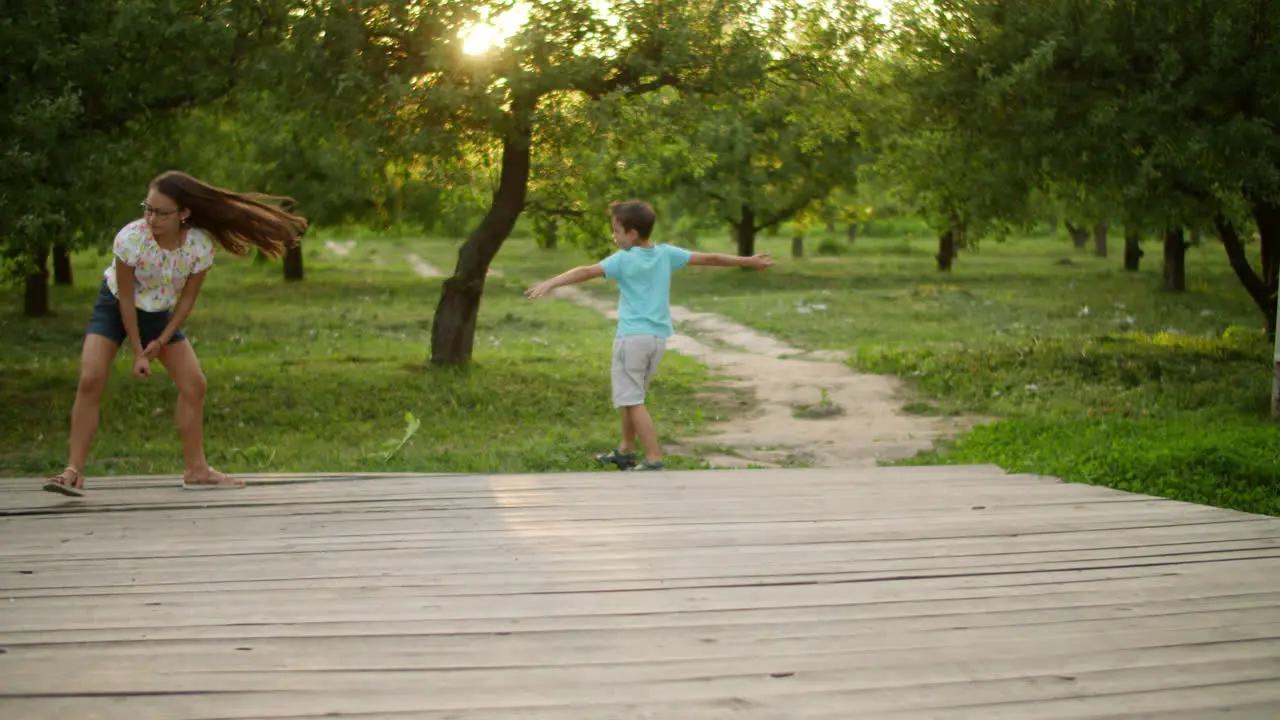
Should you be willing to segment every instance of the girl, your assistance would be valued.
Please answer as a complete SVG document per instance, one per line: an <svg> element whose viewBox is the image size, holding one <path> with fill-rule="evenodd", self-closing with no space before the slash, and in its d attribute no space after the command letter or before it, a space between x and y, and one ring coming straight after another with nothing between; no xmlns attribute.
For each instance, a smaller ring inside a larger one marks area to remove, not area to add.
<svg viewBox="0 0 1280 720"><path fill-rule="evenodd" d="M86 333L82 351L79 383L71 419L70 462L61 473L47 479L43 490L78 497L83 496L85 464L98 423L101 396L112 364L122 343L127 339L134 355L133 375L144 378L151 376L151 360L159 360L178 387L176 419L183 446L185 464L183 487L190 489L243 487L243 483L209 467L203 449L203 410L206 382L198 360L181 328L194 306L206 274L213 263L215 241L230 252L245 256L253 246L272 257L279 257L307 228L307 220L264 201L273 201L292 209L293 199L227 191L211 186L181 172L169 170L152 180L143 206L143 218L126 225L114 238L114 262L107 268Z"/></svg>

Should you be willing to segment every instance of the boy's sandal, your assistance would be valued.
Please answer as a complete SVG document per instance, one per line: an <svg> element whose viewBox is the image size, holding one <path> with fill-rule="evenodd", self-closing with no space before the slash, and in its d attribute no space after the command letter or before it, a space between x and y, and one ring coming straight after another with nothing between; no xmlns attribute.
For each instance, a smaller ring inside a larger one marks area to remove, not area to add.
<svg viewBox="0 0 1280 720"><path fill-rule="evenodd" d="M660 471L666 468L663 462L653 462L645 461L628 469L632 472L643 471Z"/></svg>
<svg viewBox="0 0 1280 720"><path fill-rule="evenodd" d="M605 465L612 463L624 470L635 466L637 455L633 453L623 453L619 450L615 449L609 453L595 456L595 460L600 464Z"/></svg>
<svg viewBox="0 0 1280 720"><path fill-rule="evenodd" d="M59 474L48 478L42 488L45 491L72 497L84 497L83 484L84 477L82 473L74 468L68 466Z"/></svg>
<svg viewBox="0 0 1280 720"><path fill-rule="evenodd" d="M186 474L183 478L183 488L190 490L239 489L245 487L244 480L233 478L210 467L208 475L200 480L193 480Z"/></svg>

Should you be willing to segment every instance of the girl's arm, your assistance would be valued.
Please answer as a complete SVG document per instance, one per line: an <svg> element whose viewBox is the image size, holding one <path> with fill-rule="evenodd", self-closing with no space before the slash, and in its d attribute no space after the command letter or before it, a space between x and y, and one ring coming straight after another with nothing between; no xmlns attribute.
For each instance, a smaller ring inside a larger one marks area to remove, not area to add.
<svg viewBox="0 0 1280 720"><path fill-rule="evenodd" d="M135 285L134 268L117 257L115 263L119 307L129 343L136 357L143 357L145 353L141 344L136 311Z"/></svg>
<svg viewBox="0 0 1280 720"><path fill-rule="evenodd" d="M203 271L189 276L169 321L160 336L151 342L145 350L145 354L152 358L157 356L190 315L208 271Z"/></svg>

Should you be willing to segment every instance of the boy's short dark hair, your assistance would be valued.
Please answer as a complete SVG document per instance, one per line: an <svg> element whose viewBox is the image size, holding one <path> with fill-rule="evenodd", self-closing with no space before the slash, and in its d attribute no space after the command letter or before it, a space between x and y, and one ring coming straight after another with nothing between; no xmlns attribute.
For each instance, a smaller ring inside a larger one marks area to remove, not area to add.
<svg viewBox="0 0 1280 720"><path fill-rule="evenodd" d="M619 225L626 231L635 230L642 240L649 239L656 220L656 212L650 204L640 200L630 200L621 202L614 202L609 205L611 215L618 220Z"/></svg>

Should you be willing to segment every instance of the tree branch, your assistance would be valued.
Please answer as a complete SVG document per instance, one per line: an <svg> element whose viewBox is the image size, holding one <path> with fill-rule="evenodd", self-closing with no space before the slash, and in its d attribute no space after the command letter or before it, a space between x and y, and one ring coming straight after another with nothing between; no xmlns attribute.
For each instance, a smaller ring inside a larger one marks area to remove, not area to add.
<svg viewBox="0 0 1280 720"><path fill-rule="evenodd" d="M585 213L581 210L561 207L549 207L537 201L529 201L524 204L524 209L536 212L536 213L550 217L573 217L577 218L584 217Z"/></svg>
<svg viewBox="0 0 1280 720"><path fill-rule="evenodd" d="M1264 313L1272 303L1269 289L1252 267L1249 262L1235 226L1222 213L1215 217L1214 222L1228 257L1229 262L1237 277L1255 302Z"/></svg>
<svg viewBox="0 0 1280 720"><path fill-rule="evenodd" d="M804 192L791 204L763 219L756 229L761 230L775 226L799 213L815 199L817 195L811 192Z"/></svg>

